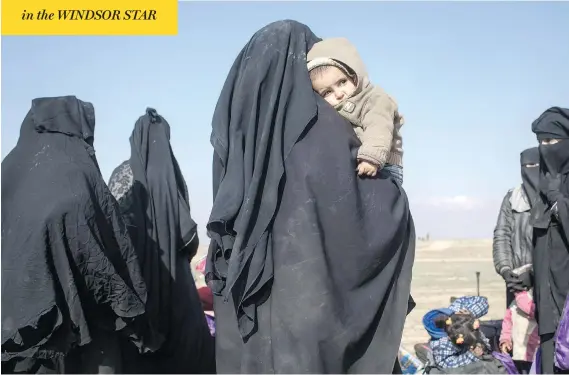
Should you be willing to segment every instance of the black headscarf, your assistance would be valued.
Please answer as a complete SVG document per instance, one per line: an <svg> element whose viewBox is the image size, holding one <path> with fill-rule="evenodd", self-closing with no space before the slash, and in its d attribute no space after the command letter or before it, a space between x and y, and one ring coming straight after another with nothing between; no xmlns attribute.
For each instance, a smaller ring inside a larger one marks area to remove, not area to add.
<svg viewBox="0 0 569 375"><path fill-rule="evenodd" d="M211 372L211 367L200 365L208 361L213 365L213 341L209 334L189 264L189 260L195 253L198 247L197 226L191 216L186 184L170 144L170 127L167 121L153 109L148 108L145 114L138 119L130 138L131 157L127 165L123 163L113 172L109 184L112 191L129 190L118 200L129 224L130 235L134 242L148 291L148 299L146 304L147 316L166 340L156 356L137 357L131 358L127 371L132 372L159 373L192 373ZM119 186L123 181L115 175L126 168L131 176L121 176L129 182L127 187Z"/></svg>
<svg viewBox="0 0 569 375"><path fill-rule="evenodd" d="M543 164L542 169L547 173L553 175L569 173L569 145L566 143L569 138L569 109L557 107L552 107L544 112L539 118L532 123L532 130L536 135L539 142L545 139L562 139L563 141L553 144L544 145L540 144L539 149Z"/></svg>
<svg viewBox="0 0 569 375"><path fill-rule="evenodd" d="M239 324L244 337L252 331L255 319L255 310L259 299L258 292L273 279L271 224L279 204L279 185L283 179L284 163L294 145L316 115L316 103L306 66L306 53L319 39L304 25L294 21L279 21L259 30L239 54L228 75L213 115L211 141L215 151L214 158L221 160L221 170L214 173L214 201L208 225L208 231L212 239L206 276L214 293L222 293L227 300L231 296L238 312Z"/></svg>
<svg viewBox="0 0 569 375"><path fill-rule="evenodd" d="M54 358L64 356L74 347L88 344L99 329L109 332L120 331L140 338L147 333L144 312L146 290L135 253L116 203L103 180L96 162L93 146L95 118L93 105L71 96L33 99L31 108L23 122L18 143L2 162L2 362L15 357ZM144 348L141 340L136 340L141 350L154 349L160 344L147 335Z"/></svg>
<svg viewBox="0 0 569 375"><path fill-rule="evenodd" d="M532 206L536 199L538 192L540 171L539 166L539 150L536 146L525 150L520 154L520 158L522 182L522 186L528 198L528 203ZM536 165L528 168L527 165L532 165Z"/></svg>
<svg viewBox="0 0 569 375"><path fill-rule="evenodd" d="M552 181L561 179L569 173L569 110L558 107L552 107L544 112L541 116L532 123L532 131L536 134L538 141L546 139L559 139L563 140L555 144L539 144L540 162L540 171L539 186L540 198L536 203L531 214L533 226L545 229L549 226L550 220L550 214L549 210L552 202L548 202L547 196L550 192ZM557 190L562 187L560 185Z"/></svg>
<svg viewBox="0 0 569 375"><path fill-rule="evenodd" d="M217 369L219 373L388 373L393 370L408 309L413 305L410 295L411 272L414 256L415 234L405 192L388 175L372 179L359 179L355 170L359 143L350 123L312 90L306 66L306 53L316 39L306 26L293 21L280 21L268 25L255 34L238 57L229 75L216 109L212 139L215 149L213 165L214 211L209 229L213 239L208 256L208 272L217 293L214 297ZM224 302L230 277L236 281L230 295L232 304ZM235 266L240 273L231 273Z"/></svg>
<svg viewBox="0 0 569 375"><path fill-rule="evenodd" d="M136 123L130 139L131 149L131 157L129 163L134 179L133 192L138 202L145 202L149 204L136 204L132 210L145 210L136 215L137 239L136 244L146 248L145 257L152 257L159 256L161 251L164 264L171 265L177 251L195 252L199 244L197 236L197 225L191 217L189 201L186 183L170 145L170 127L167 121L153 109L148 108L145 115L141 116Z"/></svg>

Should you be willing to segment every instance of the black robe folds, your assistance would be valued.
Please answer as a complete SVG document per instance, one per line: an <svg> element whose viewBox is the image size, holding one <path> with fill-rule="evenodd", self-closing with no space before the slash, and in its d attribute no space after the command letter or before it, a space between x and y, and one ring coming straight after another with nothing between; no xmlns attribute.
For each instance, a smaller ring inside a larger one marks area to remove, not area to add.
<svg viewBox="0 0 569 375"><path fill-rule="evenodd" d="M356 155L360 144L349 123L313 91L306 67L306 53L318 39L306 26L294 21L278 21L256 32L235 61L220 96L213 119L212 143L215 149L213 165L214 203L207 230L213 240L208 253L207 278L215 294L217 371L223 373L388 373L393 370L410 301L410 287L415 248L415 231L405 191L388 176L371 179L359 179L356 172Z"/></svg>

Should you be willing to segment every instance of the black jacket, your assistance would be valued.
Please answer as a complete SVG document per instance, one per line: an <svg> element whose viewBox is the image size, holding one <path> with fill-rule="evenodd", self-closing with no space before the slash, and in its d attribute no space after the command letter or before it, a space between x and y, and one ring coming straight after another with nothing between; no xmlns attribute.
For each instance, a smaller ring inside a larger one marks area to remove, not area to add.
<svg viewBox="0 0 569 375"><path fill-rule="evenodd" d="M514 269L532 263L532 245L533 227L529 224L530 212L530 206L527 202L526 195L521 185L507 193L503 200L494 233L493 242L493 258L496 272L500 274L506 269Z"/></svg>

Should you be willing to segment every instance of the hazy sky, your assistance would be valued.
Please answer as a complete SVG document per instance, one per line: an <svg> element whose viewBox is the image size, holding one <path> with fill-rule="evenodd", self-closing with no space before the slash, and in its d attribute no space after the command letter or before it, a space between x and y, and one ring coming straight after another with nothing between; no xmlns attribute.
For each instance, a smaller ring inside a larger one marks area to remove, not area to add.
<svg viewBox="0 0 569 375"><path fill-rule="evenodd" d="M395 96L406 119L403 131L405 154L405 188L410 198L419 236L429 232L432 237L491 237L500 202L507 190L520 182L519 152L536 144L530 123L551 105L569 106L569 2L355 2L186 2L179 5L179 35L171 37L2 37L1 158L16 144L20 125L34 97L74 95L95 105L97 120L95 146L104 177L108 179L114 167L130 156L129 137L137 118L151 105L171 123L173 147L189 186L192 209L203 235L211 204L211 147L209 140L212 113L227 73L237 54L256 30L278 19L294 19L307 24L320 37L346 36L356 44L369 70L371 80Z"/></svg>

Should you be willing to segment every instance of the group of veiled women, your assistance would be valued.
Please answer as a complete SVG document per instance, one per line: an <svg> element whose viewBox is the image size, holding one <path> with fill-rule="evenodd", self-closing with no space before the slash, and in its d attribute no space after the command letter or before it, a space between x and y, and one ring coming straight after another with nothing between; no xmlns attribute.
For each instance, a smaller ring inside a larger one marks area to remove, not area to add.
<svg viewBox="0 0 569 375"><path fill-rule="evenodd" d="M358 179L354 173L359 142L349 123L313 91L306 67L306 54L318 39L307 26L294 21L278 21L258 30L239 54L230 71L213 114L211 141L213 148L213 205L207 229L210 240L205 277L214 295L216 338L211 337L188 263L198 247L196 225L191 216L186 184L170 146L170 125L152 108L139 118L130 139L132 156L114 171L108 186L103 180L93 149L95 117L93 105L71 96L35 99L23 122L18 143L2 163L2 373L398 373L397 355L406 314L415 306L409 292L415 248L415 232L406 194L398 183L388 177ZM558 202L559 218L567 214L567 205ZM564 174L560 187L568 189Z"/></svg>

